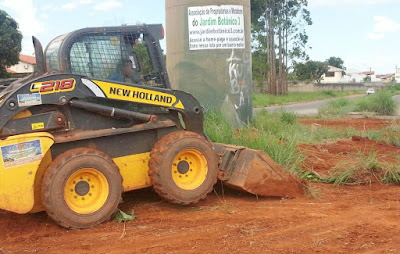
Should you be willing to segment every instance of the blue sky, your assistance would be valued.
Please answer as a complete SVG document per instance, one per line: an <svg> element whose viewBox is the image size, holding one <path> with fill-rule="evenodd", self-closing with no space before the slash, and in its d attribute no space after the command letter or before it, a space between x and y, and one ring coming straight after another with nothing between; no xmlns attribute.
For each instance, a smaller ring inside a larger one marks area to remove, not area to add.
<svg viewBox="0 0 400 254"><path fill-rule="evenodd" d="M400 0L310 0L309 10L310 10L314 23L308 30L310 40L309 42L312 49L308 51L311 58L315 60L324 60L332 56L341 57L344 61L347 69L354 69L363 71L367 71L370 67L379 74L394 73L395 65L400 66Z"/></svg>
<svg viewBox="0 0 400 254"><path fill-rule="evenodd" d="M310 40L308 45L313 48L307 51L312 60L322 61L332 56L340 57L344 60L346 68L365 71L371 68L379 74L394 73L395 65L400 66L400 17L399 13L400 7L400 0L309 0L309 6L314 24L307 29ZM33 34L38 37L44 46L53 38L61 34L84 27L145 23L165 23L165 3L161 0L54 0L0 0L0 8L8 12L20 24L20 29L24 36L23 47L23 54L32 55L33 51L30 38Z"/></svg>

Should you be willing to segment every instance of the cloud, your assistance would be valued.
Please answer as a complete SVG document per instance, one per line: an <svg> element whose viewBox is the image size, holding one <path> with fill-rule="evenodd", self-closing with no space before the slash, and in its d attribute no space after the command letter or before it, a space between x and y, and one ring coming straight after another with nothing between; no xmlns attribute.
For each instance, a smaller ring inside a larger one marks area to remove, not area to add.
<svg viewBox="0 0 400 254"><path fill-rule="evenodd" d="M335 6L356 5L376 5L394 3L399 3L399 0L309 0L309 6L312 7L316 7Z"/></svg>
<svg viewBox="0 0 400 254"><path fill-rule="evenodd" d="M112 0L111 1L107 1L99 3L94 6L94 10L101 11L107 11L113 9L122 7L122 3L118 1Z"/></svg>
<svg viewBox="0 0 400 254"><path fill-rule="evenodd" d="M379 40L384 39L384 34L382 33L378 33L370 32L369 34L368 32L367 38L371 40Z"/></svg>
<svg viewBox="0 0 400 254"><path fill-rule="evenodd" d="M58 8L54 5L50 4L46 5L44 5L40 7L39 8L40 11L43 12L47 12L56 10Z"/></svg>
<svg viewBox="0 0 400 254"><path fill-rule="evenodd" d="M367 38L371 40L380 40L384 38L386 34L390 33L394 33L400 31L400 23L398 23L386 17L382 16L374 16L373 18L375 22L373 26L372 32L368 33Z"/></svg>
<svg viewBox="0 0 400 254"><path fill-rule="evenodd" d="M374 24L373 31L375 32L384 33L388 33L400 31L400 23L398 23L386 17L382 16L374 16L373 18L376 23Z"/></svg>
<svg viewBox="0 0 400 254"><path fill-rule="evenodd" d="M61 9L66 10L71 10L76 8L79 6L75 3L71 3L73 2L69 3L68 3L61 6Z"/></svg>
<svg viewBox="0 0 400 254"><path fill-rule="evenodd" d="M367 71L371 70L378 74L394 73L395 67L398 61L398 58L394 56L382 54L370 54L358 55L348 56L343 58L346 67L349 72L363 71Z"/></svg>
<svg viewBox="0 0 400 254"><path fill-rule="evenodd" d="M34 50L33 51L33 47L31 37L33 35L38 36L46 30L44 24L39 21L38 16L35 9L33 4L33 0L17 0L19 1L11 0L4 0L0 2L0 6L5 7L7 12L13 12L12 17L17 21L19 25L19 29L23 35L23 39L22 44L23 52L27 54L32 54Z"/></svg>
<svg viewBox="0 0 400 254"><path fill-rule="evenodd" d="M40 7L40 10L47 11L65 11L77 9L79 7L83 5L89 5L93 3L93 0L74 0L60 6L58 5L50 4Z"/></svg>

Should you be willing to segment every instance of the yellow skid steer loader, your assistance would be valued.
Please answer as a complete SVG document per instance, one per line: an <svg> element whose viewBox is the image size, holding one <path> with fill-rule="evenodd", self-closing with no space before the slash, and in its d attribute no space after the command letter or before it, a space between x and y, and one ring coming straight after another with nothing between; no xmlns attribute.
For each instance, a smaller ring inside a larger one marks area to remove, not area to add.
<svg viewBox="0 0 400 254"><path fill-rule="evenodd" d="M20 214L44 211L61 226L68 228L89 228L108 220L116 211L121 199L121 193L152 186L161 197L176 204L188 205L203 199L212 189L218 178L227 185L258 195L295 197L304 194L299 180L286 173L265 153L240 147L211 143L203 130L203 108L193 96L182 91L171 90L159 41L164 38L162 25L141 25L116 27L86 28L60 36L51 41L44 52L39 41L33 38L38 69L30 76L16 81L0 92L0 208ZM149 65L139 61L143 50L147 50Z"/></svg>

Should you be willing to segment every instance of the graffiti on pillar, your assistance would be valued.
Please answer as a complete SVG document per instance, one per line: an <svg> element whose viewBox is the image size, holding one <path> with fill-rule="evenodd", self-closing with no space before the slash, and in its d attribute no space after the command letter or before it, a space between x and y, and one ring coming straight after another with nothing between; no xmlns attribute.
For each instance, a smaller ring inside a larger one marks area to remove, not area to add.
<svg viewBox="0 0 400 254"><path fill-rule="evenodd" d="M227 60L228 64L229 82L230 87L229 92L229 98L233 105L236 111L238 118L243 122L248 122L248 113L247 111L251 110L251 103L248 101L251 100L251 57L249 53L245 52L242 54L237 54L233 48L231 54Z"/></svg>

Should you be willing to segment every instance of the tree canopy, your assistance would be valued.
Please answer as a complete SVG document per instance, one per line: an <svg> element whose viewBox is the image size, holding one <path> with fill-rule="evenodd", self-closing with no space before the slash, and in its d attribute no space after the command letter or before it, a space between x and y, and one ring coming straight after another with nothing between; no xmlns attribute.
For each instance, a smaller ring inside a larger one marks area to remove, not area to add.
<svg viewBox="0 0 400 254"><path fill-rule="evenodd" d="M271 94L287 94L287 81L289 60L299 59L308 60L305 50L308 41L308 37L305 31L305 26L312 24L310 13L306 8L308 3L307 0L251 0L252 16L252 33L254 58L254 70L263 71L263 76L266 74L268 89L263 88ZM264 58L264 63L261 59Z"/></svg>
<svg viewBox="0 0 400 254"><path fill-rule="evenodd" d="M326 61L329 65L339 68L343 70L346 70L346 67L344 67L344 61L339 57L333 57L333 56L326 60Z"/></svg>
<svg viewBox="0 0 400 254"><path fill-rule="evenodd" d="M304 63L295 63L294 68L294 70L292 74L293 75L295 79L302 81L315 81L319 83L322 79L322 75L326 73L329 70L327 62L312 61L308 61Z"/></svg>
<svg viewBox="0 0 400 254"><path fill-rule="evenodd" d="M21 48L22 35L18 29L18 23L4 11L0 9L0 77L7 77L6 68L19 62L19 56Z"/></svg>

